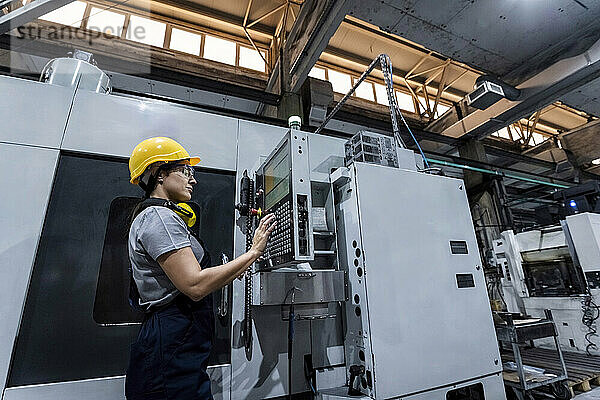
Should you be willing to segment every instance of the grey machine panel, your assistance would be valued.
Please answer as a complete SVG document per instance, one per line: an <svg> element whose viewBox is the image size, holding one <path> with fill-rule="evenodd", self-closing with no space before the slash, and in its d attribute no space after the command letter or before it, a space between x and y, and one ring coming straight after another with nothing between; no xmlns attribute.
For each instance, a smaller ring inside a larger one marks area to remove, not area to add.
<svg viewBox="0 0 600 400"><path fill-rule="evenodd" d="M254 315L252 353L252 358L248 361L240 334L241 325L244 318L244 282L237 279L233 281L233 296L232 315L233 328L231 357L232 373L232 399L265 399L285 395L287 386L287 322L281 320L281 307L266 307ZM257 167L257 154L266 157L282 138L288 129L249 121L240 121L240 130L238 146L236 182L240 182L244 169L250 171ZM300 321L296 326L296 338L293 349L297 354L310 352L309 321ZM245 236L239 219L234 232L235 257L245 253ZM303 374L294 378L293 384L297 391L308 390ZM295 357L293 361L293 370L303 371L303 358ZM236 199L239 199L239 185L236 185Z"/></svg>
<svg viewBox="0 0 600 400"><path fill-rule="evenodd" d="M287 379L287 336L288 322L282 320L282 306L264 306L256 309L254 313L252 356L248 361L240 335L241 326L244 316L243 301L239 300L244 298L244 282L236 279L233 283L233 296L239 301L234 301L232 313L233 322L232 345L232 399L264 399L282 396L288 394ZM343 351L340 352L341 334L340 319L328 319L309 321L297 321L295 331L292 385L294 393L309 391L304 374L304 359L300 355L313 353L314 366L324 367L344 363ZM260 165L259 158L265 159L289 129L259 123L241 120L238 147L236 183L240 181L244 170L252 171ZM328 182L329 166L343 166L344 140L307 134L310 149L309 154L311 173L311 179L316 176L318 181ZM235 256L241 255L245 250L245 238L242 224L237 220L235 232ZM313 345L318 345L323 354L316 354ZM239 198L239 185L237 185L236 198Z"/></svg>
<svg viewBox="0 0 600 400"><path fill-rule="evenodd" d="M46 210L59 151L18 145L0 144L0 168L6 172L0 175L0 186L6 190L0 191L0 203L2 207L0 214L0 282L0 342L0 389L4 390L14 341L17 333L29 280Z"/></svg>
<svg viewBox="0 0 600 400"><path fill-rule="evenodd" d="M86 92L81 91L77 93L65 135L63 149L125 157L129 157L133 148L144 139L155 136L167 136L179 141L189 153L199 156L202 160L199 166L203 167L235 171L238 124L237 119L211 114L186 108L161 101L145 100Z"/></svg>
<svg viewBox="0 0 600 400"><path fill-rule="evenodd" d="M460 180L371 164L354 163L346 173L346 184L339 188L338 232L347 234L340 246L348 255L351 304L347 308L348 329L346 365L362 364L374 374L368 380L373 389L362 389L373 398L383 399L414 394L434 388L471 380L501 372L501 364L482 270L466 195ZM469 254L453 254L450 241L465 241ZM461 274L472 275L473 284L462 284ZM497 392L491 398L502 398L504 392Z"/></svg>
<svg viewBox="0 0 600 400"><path fill-rule="evenodd" d="M345 280L343 271L287 271L285 272L261 272L256 275L255 283L260 283L253 289L253 305L276 305L289 304L290 300L289 298L292 288L296 288L294 304L308 304L318 302L322 303L326 302L345 301Z"/></svg>
<svg viewBox="0 0 600 400"><path fill-rule="evenodd" d="M0 130L0 142L27 144L31 145L55 148L60 148L74 92L73 88L69 88L9 77L0 77L0 92L2 96L0 100L0 116L3 126Z"/></svg>

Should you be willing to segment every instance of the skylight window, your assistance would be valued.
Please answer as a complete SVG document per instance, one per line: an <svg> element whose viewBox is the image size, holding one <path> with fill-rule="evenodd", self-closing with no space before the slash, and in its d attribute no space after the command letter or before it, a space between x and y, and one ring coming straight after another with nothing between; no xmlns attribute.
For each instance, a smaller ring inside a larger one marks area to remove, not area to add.
<svg viewBox="0 0 600 400"><path fill-rule="evenodd" d="M351 76L347 74L333 70L329 70L329 81L331 82L334 92L345 94L351 89L352 85L351 80Z"/></svg>
<svg viewBox="0 0 600 400"><path fill-rule="evenodd" d="M398 105L402 110L404 110L415 113L415 111L413 99L411 95L400 91L396 91L396 97Z"/></svg>
<svg viewBox="0 0 600 400"><path fill-rule="evenodd" d="M321 68L315 66L315 67L312 68L308 75L309 76L318 79L322 80L326 80L325 73L325 69Z"/></svg>
<svg viewBox="0 0 600 400"><path fill-rule="evenodd" d="M133 15L131 15L127 35L127 39L146 44L158 47L163 47L166 28L166 24L153 20Z"/></svg>
<svg viewBox="0 0 600 400"><path fill-rule="evenodd" d="M511 140L511 136L507 126L503 128L497 131L498 136L503 138Z"/></svg>
<svg viewBox="0 0 600 400"><path fill-rule="evenodd" d="M87 24L87 29L101 32L110 35L117 36L121 36L125 19L125 15L99 8L93 7L90 13Z"/></svg>
<svg viewBox="0 0 600 400"><path fill-rule="evenodd" d="M199 55L201 46L201 35L193 33L183 30L175 28L172 28L170 44L169 46L171 49L195 55Z"/></svg>
<svg viewBox="0 0 600 400"><path fill-rule="evenodd" d="M422 96L417 96L418 102L421 109L421 112L423 112L427 110L427 103L424 97ZM433 103L431 100L429 103L430 107L433 107Z"/></svg>
<svg viewBox="0 0 600 400"><path fill-rule="evenodd" d="M363 81L357 88L355 92L356 96L367 100L374 101L375 101L375 99L373 89L373 85L372 83L367 81Z"/></svg>
<svg viewBox="0 0 600 400"><path fill-rule="evenodd" d="M253 48L249 48L244 46L240 46L239 55L239 66L255 70L262 72L266 72L266 67L265 62L262 57L266 58L266 52L260 49L262 56Z"/></svg>
<svg viewBox="0 0 600 400"><path fill-rule="evenodd" d="M205 36L204 53L204 58L232 65L235 65L236 53L236 43L231 41L207 35Z"/></svg>
<svg viewBox="0 0 600 400"><path fill-rule="evenodd" d="M437 110L438 116L442 116L445 112L451 108L452 107L438 102Z"/></svg>
<svg viewBox="0 0 600 400"><path fill-rule="evenodd" d="M86 6L86 3L81 1L74 1L66 5L44 15L40 17L40 19L64 25L66 25L80 28Z"/></svg>
<svg viewBox="0 0 600 400"><path fill-rule="evenodd" d="M376 97L377 103L382 104L386 106L389 106L389 101L388 99L386 86L376 83L374 84L376 95Z"/></svg>
<svg viewBox="0 0 600 400"><path fill-rule="evenodd" d="M535 132L533 132L532 135L532 141L533 143L530 142L530 144L538 145L539 144L546 140L546 136L543 135Z"/></svg>

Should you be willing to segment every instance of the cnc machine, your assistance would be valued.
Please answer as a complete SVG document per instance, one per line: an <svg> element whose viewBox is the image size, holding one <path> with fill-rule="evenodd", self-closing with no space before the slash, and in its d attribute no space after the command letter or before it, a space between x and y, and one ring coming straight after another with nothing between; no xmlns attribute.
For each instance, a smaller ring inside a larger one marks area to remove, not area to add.
<svg viewBox="0 0 600 400"><path fill-rule="evenodd" d="M0 378L3 400L30 398L111 400L121 398L129 346L137 335L142 316L130 310L126 297L128 285L126 248L121 236L126 233L127 213L142 193L128 182L127 158L135 144L148 137L166 133L203 158L192 200L198 204L199 230L216 262L243 254L259 217L272 210L278 217L278 231L271 237L268 251L246 276L215 293L215 342L208 369L215 399L267 399L308 391L323 399L343 399L351 393L371 399L504 399L501 366L477 246L462 181L420 171L414 152L393 144L388 136L363 132L347 146L347 140L215 114L165 101L86 90L87 85L69 86L1 77L0 118L8 124L0 133L1 168L12 172L1 177L4 213L0 230L5 239L0 256L2 268L0 320ZM14 119L13 115L22 111L35 112L35 118ZM46 105L31 111L31 97ZM13 168L27 159L29 168Z"/></svg>
<svg viewBox="0 0 600 400"><path fill-rule="evenodd" d="M502 287L503 298L509 312L515 312L536 317L543 317L545 308L552 311L560 337L561 346L566 350L598 354L596 327L598 312L596 301L600 286L600 214L587 212L570 214L558 225L552 225L518 233L511 230L502 232L501 238L494 242L494 262L503 270ZM552 345L549 341L540 341L541 346Z"/></svg>

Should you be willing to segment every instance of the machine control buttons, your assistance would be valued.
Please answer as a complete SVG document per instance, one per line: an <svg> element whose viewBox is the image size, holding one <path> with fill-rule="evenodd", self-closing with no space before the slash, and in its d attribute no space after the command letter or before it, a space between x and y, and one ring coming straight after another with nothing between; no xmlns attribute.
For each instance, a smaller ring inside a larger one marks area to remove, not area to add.
<svg viewBox="0 0 600 400"><path fill-rule="evenodd" d="M291 229L293 229L293 216L290 201L285 201L278 205L272 211L275 215L277 222L277 226L270 236L267 244L266 255L265 259L271 259L275 257L285 257L292 256Z"/></svg>

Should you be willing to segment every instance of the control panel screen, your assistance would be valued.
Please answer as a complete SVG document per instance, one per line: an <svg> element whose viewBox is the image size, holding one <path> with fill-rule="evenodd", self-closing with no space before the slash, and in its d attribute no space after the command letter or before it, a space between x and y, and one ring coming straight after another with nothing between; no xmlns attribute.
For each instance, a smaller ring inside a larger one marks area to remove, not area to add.
<svg viewBox="0 0 600 400"><path fill-rule="evenodd" d="M274 205L290 193L290 155L288 150L288 146L283 146L264 167L264 172L265 210L270 210L273 205Z"/></svg>

